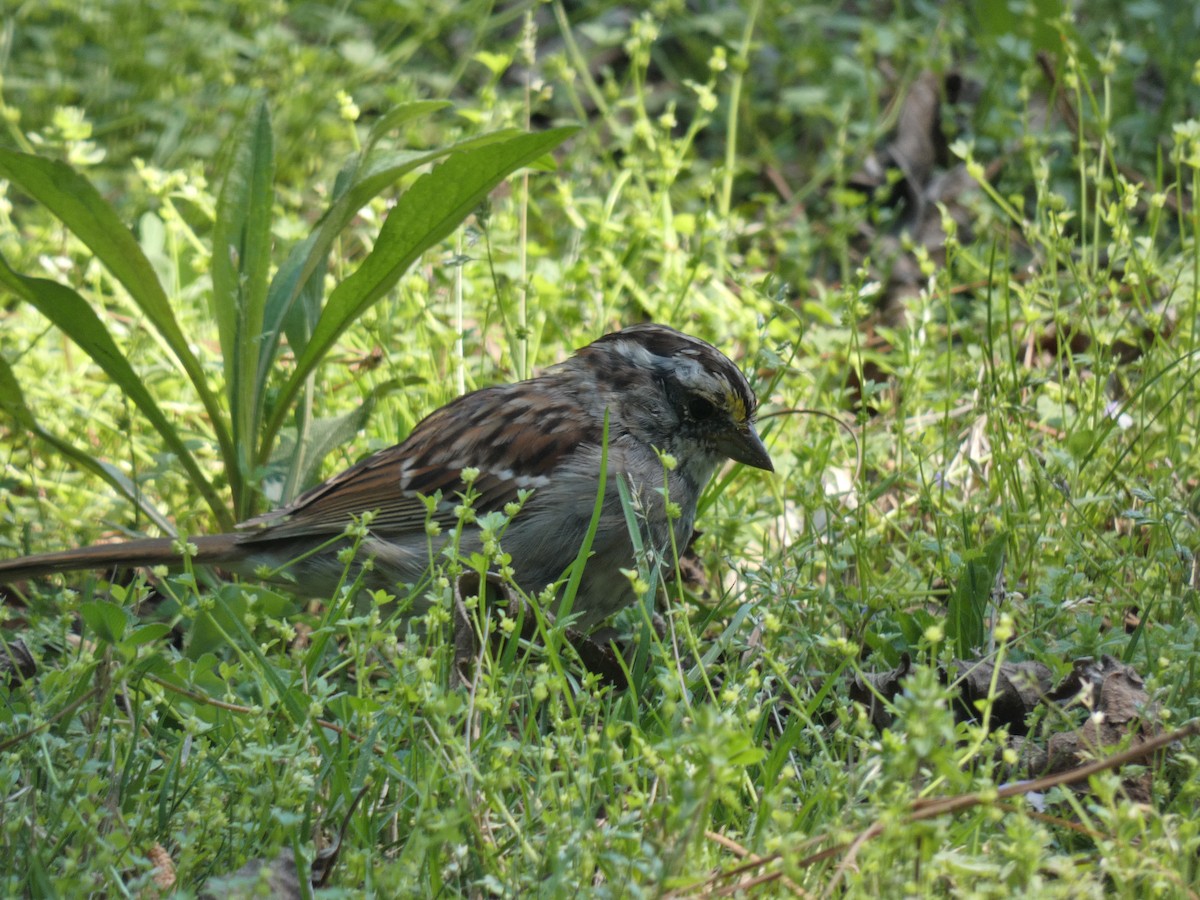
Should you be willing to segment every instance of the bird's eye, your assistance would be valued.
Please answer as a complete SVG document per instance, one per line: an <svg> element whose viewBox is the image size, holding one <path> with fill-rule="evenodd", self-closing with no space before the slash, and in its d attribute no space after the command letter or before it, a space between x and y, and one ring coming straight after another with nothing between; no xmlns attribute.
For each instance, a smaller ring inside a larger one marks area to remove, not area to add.
<svg viewBox="0 0 1200 900"><path fill-rule="evenodd" d="M691 396L687 402L687 411L690 418L695 421L701 421L711 419L717 416L718 410L714 404L705 398L700 396Z"/></svg>

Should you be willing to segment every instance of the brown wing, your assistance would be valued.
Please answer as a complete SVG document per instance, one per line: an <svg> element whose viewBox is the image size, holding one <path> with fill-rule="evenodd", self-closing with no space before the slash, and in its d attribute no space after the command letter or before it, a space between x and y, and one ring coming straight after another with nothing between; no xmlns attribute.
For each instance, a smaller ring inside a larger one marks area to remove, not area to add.
<svg viewBox="0 0 1200 900"><path fill-rule="evenodd" d="M476 511L489 512L517 499L519 490L540 488L563 458L575 452L581 442L599 441L597 430L576 402L557 395L546 376L525 382L488 388L459 397L422 420L404 442L376 453L300 496L289 505L241 524L243 542L306 536L332 536L341 532L353 517L375 510L371 532L385 536L423 531L428 511L418 495L431 496L440 490L445 499L433 517L445 525L453 524L456 494L464 489L460 474L465 467L478 468Z"/></svg>
<svg viewBox="0 0 1200 900"><path fill-rule="evenodd" d="M305 536L332 536L342 532L352 518L376 510L378 527L391 531L422 528L425 520L425 506L416 495L402 491L404 460L403 443L379 452L301 495L289 505L239 524L243 542Z"/></svg>

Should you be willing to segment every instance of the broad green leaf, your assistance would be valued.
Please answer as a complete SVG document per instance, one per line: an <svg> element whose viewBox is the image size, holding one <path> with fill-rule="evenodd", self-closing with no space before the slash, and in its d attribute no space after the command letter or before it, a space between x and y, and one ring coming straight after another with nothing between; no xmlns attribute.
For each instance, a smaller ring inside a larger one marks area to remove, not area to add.
<svg viewBox="0 0 1200 900"><path fill-rule="evenodd" d="M353 212L362 207L385 187L401 176L424 164L448 157L459 152L491 146L522 137L536 137L550 133L529 134L518 129L508 128L464 139L448 146L425 151L399 150L382 150L374 151L364 157L362 163L353 180L347 183L344 195ZM566 137L562 137L550 145L551 150ZM576 129L558 129L572 132ZM335 200L342 197L335 194Z"/></svg>
<svg viewBox="0 0 1200 900"><path fill-rule="evenodd" d="M239 519L249 514L252 499L246 487L251 477L263 397L257 383L261 355L274 353L274 344L261 340L266 302L271 248L270 231L273 194L273 142L269 115L265 104L261 102L236 143L218 200L213 240L211 309L217 324L223 356L235 459L226 459L227 470L234 496L235 512Z"/></svg>
<svg viewBox="0 0 1200 900"><path fill-rule="evenodd" d="M129 621L125 609L117 604L106 601L89 601L80 604L80 615L86 625L101 639L112 644L117 644L122 640Z"/></svg>
<svg viewBox="0 0 1200 900"><path fill-rule="evenodd" d="M298 356L304 352L320 312L320 303L324 290L324 275L330 248L359 210L395 181L419 167L442 158L456 151L489 145L524 133L513 128L467 139L447 147L426 151L394 151L364 152L354 156L343 168L335 181L333 201L308 237L293 248L273 279L268 296L264 330L265 340L278 343L281 332L286 333L291 350ZM276 347L273 342L269 355L265 353L259 375L259 391L264 395Z"/></svg>
<svg viewBox="0 0 1200 900"><path fill-rule="evenodd" d="M191 381L211 420L224 454L229 452L229 434L222 428L216 396L209 388L205 374L181 330L155 272L130 231L89 181L64 163L6 149L0 148L0 176L14 183L53 213L96 257L125 289L174 353Z"/></svg>
<svg viewBox="0 0 1200 900"><path fill-rule="evenodd" d="M126 646L136 646L158 641L171 632L171 626L164 622L150 622L134 628L125 640Z"/></svg>
<svg viewBox="0 0 1200 900"><path fill-rule="evenodd" d="M571 126L533 134L522 134L474 148L453 152L445 161L416 180L390 212L373 249L360 266L332 292L311 337L281 395L267 435L275 434L303 383L339 336L373 304L382 298L424 251L449 235L505 177L522 166L543 156L579 129Z"/></svg>
<svg viewBox="0 0 1200 900"><path fill-rule="evenodd" d="M0 175L18 185L62 221L98 258L150 317L174 325L174 317L158 279L130 231L88 180L64 163L0 148Z"/></svg>
<svg viewBox="0 0 1200 900"><path fill-rule="evenodd" d="M744 767L754 765L766 758L766 750L752 742L751 736L746 733L739 733L735 735L730 735L722 748L727 762L731 765Z"/></svg>
<svg viewBox="0 0 1200 900"><path fill-rule="evenodd" d="M86 352L147 419L178 459L219 520L228 519L228 513L222 500L199 466L170 419L165 415L136 372L122 354L103 324L88 303L75 291L54 281L23 276L11 269L4 257L0 255L0 282L35 307Z"/></svg>

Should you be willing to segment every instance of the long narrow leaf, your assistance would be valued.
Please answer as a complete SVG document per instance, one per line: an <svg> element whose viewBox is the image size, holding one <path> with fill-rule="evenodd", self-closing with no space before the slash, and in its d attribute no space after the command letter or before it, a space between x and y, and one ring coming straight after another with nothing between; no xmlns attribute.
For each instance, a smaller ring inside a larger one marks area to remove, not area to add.
<svg viewBox="0 0 1200 900"><path fill-rule="evenodd" d="M365 152L352 158L335 179L332 202L308 237L293 248L273 279L269 293L265 318L264 337L266 341L278 340L281 332L285 332L292 350L297 356L304 352L318 316L326 262L330 248L358 211L382 191L400 178L419 167L460 151L504 141L523 132L509 129L470 138L447 147L426 151L395 151ZM259 394L266 395L266 380L272 371L269 363L259 368ZM273 347L270 356L264 358L264 363L275 357Z"/></svg>
<svg viewBox="0 0 1200 900"><path fill-rule="evenodd" d="M253 475L253 462L263 399L256 382L261 363L271 364L259 358L274 353L274 345L261 340L270 264L270 231L273 194L273 142L268 108L261 102L238 140L218 199L213 245L211 309L217 322L225 369L234 457L225 460L234 500L235 511L239 519L249 514L252 498L246 488Z"/></svg>
<svg viewBox="0 0 1200 900"><path fill-rule="evenodd" d="M126 290L176 356L206 409L223 452L227 457L231 446L229 432L223 428L216 396L209 387L203 370L181 330L153 268L130 231L89 181L64 163L0 148L0 176L13 182L53 213L88 248Z"/></svg>
<svg viewBox="0 0 1200 900"><path fill-rule="evenodd" d="M1004 565L1007 536L1002 531L981 548L969 548L963 554L963 563L955 590L947 604L946 633L960 658L967 658L981 649L986 638L985 624L988 605Z"/></svg>
<svg viewBox="0 0 1200 900"><path fill-rule="evenodd" d="M0 282L35 307L78 345L108 376L143 414L178 458L192 482L199 489L223 528L228 524L229 514L220 496L202 471L172 422L159 407L136 372L125 358L99 318L85 300L75 291L54 281L29 277L15 272L4 257L0 255Z"/></svg>
<svg viewBox="0 0 1200 900"><path fill-rule="evenodd" d="M376 194L360 197L346 196L358 179L359 170L367 166L376 144L389 132L406 122L451 106L448 101L426 100L400 104L379 119L372 128L361 152L353 156L339 173L335 181L332 204L307 239L294 247L272 281L268 294L263 341L264 347L256 383L260 396L266 396L267 380L270 375L281 332L286 329L294 353L302 352L317 316L328 251L334 240L358 210ZM309 299L313 308L311 316L295 315L297 301ZM393 180L404 173L405 169L396 171ZM377 187L377 192L391 180Z"/></svg>
<svg viewBox="0 0 1200 900"><path fill-rule="evenodd" d="M439 100L419 100L400 104L392 108L373 123L364 145L365 150L369 151L385 136L405 123L414 119L429 115L452 106L451 101Z"/></svg>
<svg viewBox="0 0 1200 900"><path fill-rule="evenodd" d="M374 248L357 270L333 290L310 339L280 397L264 439L268 447L304 382L339 336L373 304L382 298L424 251L450 234L497 184L518 168L542 157L579 129L571 126L532 134L520 134L508 139L453 153L438 166L418 179L390 212Z"/></svg>

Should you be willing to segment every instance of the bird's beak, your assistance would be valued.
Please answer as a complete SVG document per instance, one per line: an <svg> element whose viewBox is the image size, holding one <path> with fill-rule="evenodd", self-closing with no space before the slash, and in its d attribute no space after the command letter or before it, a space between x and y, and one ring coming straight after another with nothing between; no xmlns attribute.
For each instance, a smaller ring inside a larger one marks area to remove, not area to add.
<svg viewBox="0 0 1200 900"><path fill-rule="evenodd" d="M752 425L747 424L743 427L730 430L719 437L716 443L717 449L727 457L740 463L770 472L775 470L765 446Z"/></svg>

